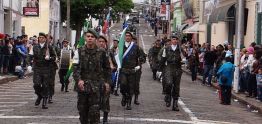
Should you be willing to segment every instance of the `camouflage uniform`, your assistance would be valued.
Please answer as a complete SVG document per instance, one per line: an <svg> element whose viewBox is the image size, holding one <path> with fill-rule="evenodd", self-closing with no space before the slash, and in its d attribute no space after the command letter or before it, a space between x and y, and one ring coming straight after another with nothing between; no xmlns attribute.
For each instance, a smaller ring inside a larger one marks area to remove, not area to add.
<svg viewBox="0 0 262 124"><path fill-rule="evenodd" d="M88 48L84 46L78 49L79 59L79 63L74 65L74 72L73 76L76 82L80 80L84 80L84 91L79 90L78 86L77 84L78 98L77 106L80 116L80 120L81 124L98 124L100 119L99 107L100 101L100 92L99 88L100 86L100 82L106 83L110 78L110 71L109 62L106 56L106 52L96 47L92 49Z"/></svg>
<svg viewBox="0 0 262 124"><path fill-rule="evenodd" d="M162 57L163 51L165 47L162 47L158 54L159 67L159 71L163 72L162 73L161 75L162 79L162 94L166 94L166 75L165 77L166 69L166 63L161 61L165 61L165 59L162 59Z"/></svg>
<svg viewBox="0 0 262 124"><path fill-rule="evenodd" d="M46 43L42 49L41 46L39 44L34 46L33 49L33 60L34 58L33 69L34 73L33 76L34 90L38 97L36 103L36 105L39 105L40 102L43 97L43 109L46 105L47 100L49 93L49 87L51 72L50 68L52 68L52 64L56 59L55 52L52 47L48 45L48 47ZM50 58L49 60L45 60L46 52L48 50L49 50ZM38 100L38 104L37 102Z"/></svg>
<svg viewBox="0 0 262 124"><path fill-rule="evenodd" d="M122 68L121 68L119 76L120 80L120 91L123 96L121 103L123 107L124 106L127 104L127 110L131 110L131 105L132 97L134 93L134 87L136 80L136 74L135 67L142 65L139 62L139 58L141 58L142 54L139 48L135 43L129 52L123 59L122 64ZM124 52L128 49L125 45L124 47Z"/></svg>
<svg viewBox="0 0 262 124"><path fill-rule="evenodd" d="M153 74L153 79L156 80L156 75L158 68L159 63L158 58L158 54L161 49L161 47L152 46L154 47L150 48L149 53L148 57L149 55L149 60L150 64Z"/></svg>
<svg viewBox="0 0 262 124"><path fill-rule="evenodd" d="M135 96L134 103L135 104L139 105L138 98L139 93L140 95L140 89L139 91L140 87L140 81L142 73L142 64L146 62L146 55L141 47L139 47L140 53L142 54L139 58L139 62L141 67L136 73L136 78L135 78L136 80L134 86L134 92Z"/></svg>
<svg viewBox="0 0 262 124"><path fill-rule="evenodd" d="M100 110L103 111L103 123L107 123L108 119L108 114L110 111L110 92L106 92L106 89L103 83L103 81L100 81ZM107 52L106 57L109 63L110 59L109 61L109 56L110 52ZM109 70L104 70L103 74L104 73L110 75L111 75L111 71L107 72L105 72ZM108 78L109 79L105 81L110 84L111 84L111 78ZM99 49L103 49L103 50L105 49L101 48Z"/></svg>
<svg viewBox="0 0 262 124"><path fill-rule="evenodd" d="M49 94L48 103L52 103L52 96L54 95L55 89L55 81L56 71L58 68L56 61L52 61L50 71L51 69L50 76L49 90ZM57 53L58 53L57 49L58 50L56 46L52 45L51 48L52 46L53 51L55 51L55 55L57 59Z"/></svg>
<svg viewBox="0 0 262 124"><path fill-rule="evenodd" d="M181 49L178 47L181 47L177 45L177 47L174 52L171 47L171 46L164 48L163 52L167 53L165 57L161 56L161 61L163 63L161 64L166 63L165 74L166 82L165 86L166 94L165 100L167 104L167 108L168 107L171 105L171 101L173 97L173 110L178 110L177 102L180 95L179 93L180 91L180 82L182 74L181 64L182 66L181 59ZM160 53L161 55L164 53Z"/></svg>

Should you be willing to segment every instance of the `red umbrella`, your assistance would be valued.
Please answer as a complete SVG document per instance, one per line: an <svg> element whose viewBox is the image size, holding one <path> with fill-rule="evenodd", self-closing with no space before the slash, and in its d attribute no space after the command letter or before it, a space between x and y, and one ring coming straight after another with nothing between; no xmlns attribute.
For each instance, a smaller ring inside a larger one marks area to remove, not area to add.
<svg viewBox="0 0 262 124"><path fill-rule="evenodd" d="M5 34L0 33L0 39L4 39L5 38Z"/></svg>

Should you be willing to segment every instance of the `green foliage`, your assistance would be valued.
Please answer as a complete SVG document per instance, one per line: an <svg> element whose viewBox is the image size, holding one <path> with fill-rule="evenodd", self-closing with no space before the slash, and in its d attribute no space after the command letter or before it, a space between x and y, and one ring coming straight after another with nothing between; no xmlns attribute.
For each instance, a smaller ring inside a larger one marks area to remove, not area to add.
<svg viewBox="0 0 262 124"><path fill-rule="evenodd" d="M108 12L108 7L112 7L113 8L111 16L113 17L111 18L116 18L115 16L118 12L122 12L126 13L130 12L134 5L132 1L133 0L71 0L71 15L70 22L72 29L75 29L80 26L82 27L85 20L85 19L90 17L91 16L92 18L103 19ZM61 20L62 22L66 20L67 8L66 4L67 0L61 0Z"/></svg>
<svg viewBox="0 0 262 124"><path fill-rule="evenodd" d="M119 0L111 7L113 8L115 12L120 12L127 13L131 12L131 9L134 8L134 2L133 4L132 0Z"/></svg>

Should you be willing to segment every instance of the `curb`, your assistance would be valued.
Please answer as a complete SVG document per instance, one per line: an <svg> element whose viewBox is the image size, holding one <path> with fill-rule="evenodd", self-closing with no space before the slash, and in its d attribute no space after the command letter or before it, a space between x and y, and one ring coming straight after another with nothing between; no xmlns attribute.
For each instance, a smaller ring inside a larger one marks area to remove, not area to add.
<svg viewBox="0 0 262 124"><path fill-rule="evenodd" d="M262 114L262 106L261 108L262 104L259 108L259 105L256 105L261 103L254 103L250 101L249 101L246 99L242 97L236 93L232 92L232 98L236 99L240 102L247 105L250 105L250 109L253 109L258 110L258 113ZM212 87L216 89L219 89L218 85L215 84L217 83L213 84L215 83L211 83ZM188 75L191 75L191 73L187 71L186 71L183 69L182 68L183 72L184 72ZM203 80L198 76L197 75L197 79L201 81Z"/></svg>
<svg viewBox="0 0 262 124"><path fill-rule="evenodd" d="M16 76L11 76L13 77L6 77L0 80L0 84L4 84L10 82L12 82L20 79ZM24 75L26 76L32 76L33 75L33 71L32 73L28 73Z"/></svg>

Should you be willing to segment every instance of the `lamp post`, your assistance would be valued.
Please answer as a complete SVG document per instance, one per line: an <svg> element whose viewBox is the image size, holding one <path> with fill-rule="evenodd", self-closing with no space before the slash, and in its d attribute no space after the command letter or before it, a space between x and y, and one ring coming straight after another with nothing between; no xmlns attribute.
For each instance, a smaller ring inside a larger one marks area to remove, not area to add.
<svg viewBox="0 0 262 124"><path fill-rule="evenodd" d="M240 45L242 40L243 42L244 30L244 4L245 6L244 0L238 0L238 4L237 19L238 19L237 22L237 43L235 51L235 57L234 62L236 66L234 74L234 78L233 89L236 93L238 93L239 81L239 65L240 61L239 63L240 57Z"/></svg>

